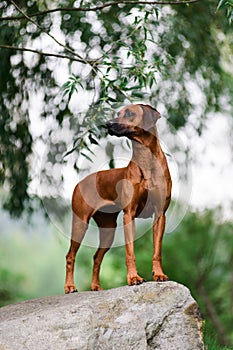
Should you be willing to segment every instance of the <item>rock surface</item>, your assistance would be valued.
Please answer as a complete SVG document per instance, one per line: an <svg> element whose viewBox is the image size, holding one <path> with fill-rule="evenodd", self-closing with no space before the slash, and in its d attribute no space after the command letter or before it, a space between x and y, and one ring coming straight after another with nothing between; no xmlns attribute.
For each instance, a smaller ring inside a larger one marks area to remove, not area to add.
<svg viewBox="0 0 233 350"><path fill-rule="evenodd" d="M174 282L167 282L159 283L149 282L139 286L125 287L98 292L83 292L61 296L48 297L19 303L0 308L0 350L50 350L85 350L104 349L109 350L113 349L130 350L134 349L141 350L147 349L174 350L194 350L203 349L202 334L201 329L202 323L197 304L187 288Z"/></svg>

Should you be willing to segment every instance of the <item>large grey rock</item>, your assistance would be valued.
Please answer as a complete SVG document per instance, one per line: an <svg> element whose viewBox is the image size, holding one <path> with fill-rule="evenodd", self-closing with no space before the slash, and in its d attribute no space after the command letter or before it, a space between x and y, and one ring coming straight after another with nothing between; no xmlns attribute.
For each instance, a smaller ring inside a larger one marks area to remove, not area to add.
<svg viewBox="0 0 233 350"><path fill-rule="evenodd" d="M84 292L61 296L48 297L24 302L0 308L0 350L24 350L28 349L33 350L71 350L118 349L125 350L129 349L194 350L203 349L202 334L201 329L202 323L197 304L187 288L174 282L157 283L152 282L130 287L127 286L100 292Z"/></svg>

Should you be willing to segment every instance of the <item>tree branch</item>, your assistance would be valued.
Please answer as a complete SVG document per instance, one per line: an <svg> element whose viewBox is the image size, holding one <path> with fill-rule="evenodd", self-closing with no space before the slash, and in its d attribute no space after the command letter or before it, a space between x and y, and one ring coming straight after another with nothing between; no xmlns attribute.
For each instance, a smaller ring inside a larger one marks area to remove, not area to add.
<svg viewBox="0 0 233 350"><path fill-rule="evenodd" d="M58 12L93 12L98 10L102 10L109 7L114 6L121 4L143 5L179 5L196 3L202 1L200 0L192 0L164 1L140 1L120 0L118 1L108 2L102 5L97 6L88 8L87 7L67 8L57 8L43 11L28 15L27 16L28 21L30 17L34 17L41 16L51 13ZM25 19L25 15L21 15L23 16L10 16L2 17L1 16L0 21L9 20L18 20Z"/></svg>
<svg viewBox="0 0 233 350"><path fill-rule="evenodd" d="M13 50L20 51L36 53L36 54L46 56L54 57L66 59L83 63L83 61L77 58L72 57L67 55L57 54L52 53L44 52L37 50L23 47L19 47L7 45L4 45L0 44L0 48Z"/></svg>
<svg viewBox="0 0 233 350"><path fill-rule="evenodd" d="M13 0L10 0L10 1L13 5L24 17L25 18L32 23L39 29L44 33L47 35L55 42L60 46L62 47L68 52L77 57L82 62L87 64L92 65L90 61L87 60L65 45L58 41L54 36L49 33L35 21L29 17L28 16Z"/></svg>

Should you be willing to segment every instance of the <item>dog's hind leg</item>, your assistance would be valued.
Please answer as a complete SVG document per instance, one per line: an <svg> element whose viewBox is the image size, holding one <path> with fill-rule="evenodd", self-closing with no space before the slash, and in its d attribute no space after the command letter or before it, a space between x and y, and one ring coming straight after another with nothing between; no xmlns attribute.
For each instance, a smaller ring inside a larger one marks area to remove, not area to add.
<svg viewBox="0 0 233 350"><path fill-rule="evenodd" d="M100 240L99 247L96 252L94 256L94 261L92 277L91 288L92 291L97 291L102 290L100 283L100 279L99 277L100 271L100 267L105 254L110 248L113 242L117 223L116 224L118 213L107 213L97 212L93 217L97 224L99 228Z"/></svg>
<svg viewBox="0 0 233 350"><path fill-rule="evenodd" d="M73 212L72 230L72 234L69 251L68 252L66 256L66 277L64 289L66 294L70 293L77 292L77 289L74 283L74 267L76 254L80 246L86 232L88 225L88 221L90 220L82 220L74 213Z"/></svg>

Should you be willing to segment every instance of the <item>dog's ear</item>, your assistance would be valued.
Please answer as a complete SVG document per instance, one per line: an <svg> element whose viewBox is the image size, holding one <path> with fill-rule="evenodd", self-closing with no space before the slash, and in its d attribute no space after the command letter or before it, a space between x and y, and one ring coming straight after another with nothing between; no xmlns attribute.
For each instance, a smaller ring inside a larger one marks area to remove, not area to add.
<svg viewBox="0 0 233 350"><path fill-rule="evenodd" d="M143 129L147 131L153 127L157 121L161 116L159 112L154 108L149 105L142 105L141 103L141 106L143 110Z"/></svg>

